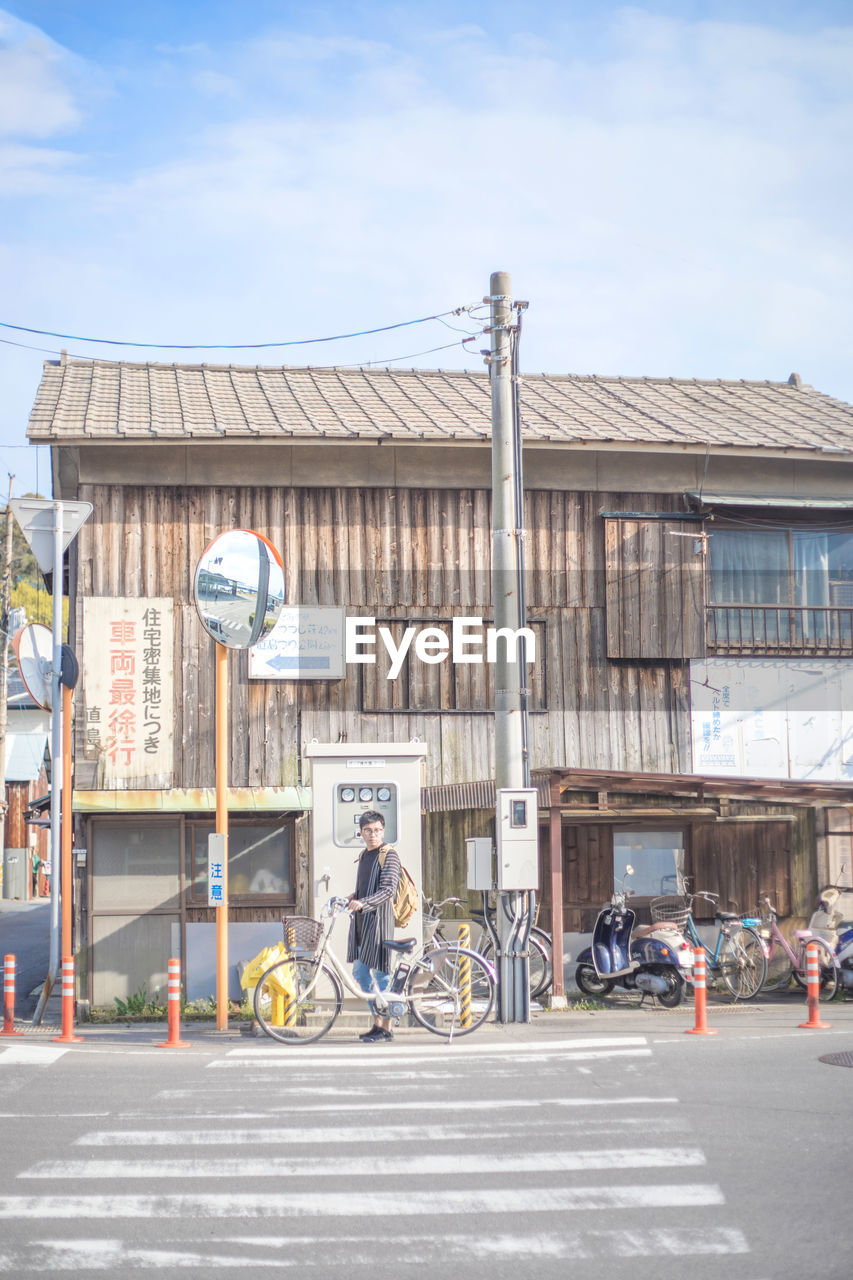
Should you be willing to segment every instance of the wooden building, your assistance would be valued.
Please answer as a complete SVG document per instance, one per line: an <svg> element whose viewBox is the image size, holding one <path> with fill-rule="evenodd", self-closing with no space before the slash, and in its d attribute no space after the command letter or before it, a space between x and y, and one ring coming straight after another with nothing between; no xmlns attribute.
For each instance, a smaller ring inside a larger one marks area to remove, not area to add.
<svg viewBox="0 0 853 1280"><path fill-rule="evenodd" d="M191 597L195 564L211 538L230 527L254 527L283 552L289 605L333 606L386 627L396 640L408 625L450 631L455 617L491 622L489 377L479 372L252 368L62 360L46 364L28 429L31 441L52 446L54 496L89 500L95 509L69 552L73 642L84 672L76 703L75 781L78 840L89 852L80 898L80 941L90 998L100 1003L144 982L156 986L170 952L191 925L208 923L201 852L212 823L214 645L200 626ZM531 763L542 795L543 905L550 908L552 843L560 844L565 918L579 930L609 892L621 849L635 847L649 865L640 896L686 873L745 908L761 888L773 891L785 915L804 916L818 877L832 870L825 805L853 802L845 764L767 777L718 756L706 787L697 775L696 703L713 685L714 662L823 664L840 681L853 656L853 492L853 409L802 384L608 378L536 375L520 384L524 440L526 594L537 654L528 679ZM396 679L387 678L390 658L378 644L375 664L350 664L338 679L252 679L247 654L231 654L232 859L232 919L250 925L307 902L310 782L302 752L306 742L426 742L423 875L435 894L464 890L464 835L487 833L493 760L490 665L405 660ZM148 672L146 688L132 684L133 665ZM706 746L713 747L722 722L716 710Z"/></svg>

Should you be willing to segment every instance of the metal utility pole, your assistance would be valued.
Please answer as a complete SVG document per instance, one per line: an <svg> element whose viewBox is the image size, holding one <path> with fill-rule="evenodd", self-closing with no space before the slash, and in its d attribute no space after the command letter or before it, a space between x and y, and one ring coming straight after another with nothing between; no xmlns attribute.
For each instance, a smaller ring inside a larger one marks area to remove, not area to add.
<svg viewBox="0 0 853 1280"><path fill-rule="evenodd" d="M8 714L7 708L8 696L8 651L10 639L8 632L10 612L11 580L11 567L13 544L13 515L11 505L13 482L14 477L10 474L7 513L5 557L5 565L2 588L2 600L0 604L0 631L3 635L0 639L0 770L3 782L0 809L0 859L4 858L5 842L5 775L6 741ZM31 870L27 867L27 877Z"/></svg>
<svg viewBox="0 0 853 1280"><path fill-rule="evenodd" d="M497 271L490 276L490 320L491 348L489 356L492 420L492 572L495 628L517 633L524 624L520 575L519 464L514 434L514 394L511 341L512 321L512 287L510 274ZM510 645L497 643L495 671L495 789L524 787L526 782L522 690L526 677L521 653L511 662ZM525 893L498 892L497 925L499 944L499 1019L503 1021L529 1021L527 937L529 933L530 895ZM502 820L498 809L497 824Z"/></svg>

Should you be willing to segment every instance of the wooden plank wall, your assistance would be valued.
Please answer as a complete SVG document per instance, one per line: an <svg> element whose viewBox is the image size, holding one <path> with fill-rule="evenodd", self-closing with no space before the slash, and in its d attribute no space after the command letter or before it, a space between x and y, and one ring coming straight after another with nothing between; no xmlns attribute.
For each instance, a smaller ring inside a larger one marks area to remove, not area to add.
<svg viewBox="0 0 853 1280"><path fill-rule="evenodd" d="M164 595L175 599L176 787L213 786L213 643L201 629L190 595L194 567L206 545L227 527L254 527L283 551L288 603L345 605L349 613L406 619L477 615L491 621L490 496L487 490L162 487L83 485L78 495L96 508L79 535L77 602L85 595ZM690 769L687 667L671 661L607 661L604 523L600 509L654 509L669 498L537 491L526 495L528 616L544 626L545 690L531 716L532 767L566 766L684 772ZM427 666L412 672L406 697L418 710L363 711L364 668L354 668L339 682L248 682L246 654L230 656L232 786L285 785L300 781L299 746L306 741L371 741L420 739L428 744L427 784L481 780L493 775L492 722L485 674L472 666L463 699L483 706L480 712L448 711L442 693L449 671ZM85 636L77 646L84 662ZM152 785L142 776L133 786Z"/></svg>
<svg viewBox="0 0 853 1280"><path fill-rule="evenodd" d="M692 522L609 519L605 521L606 564L607 654L612 658L685 660L705 655L705 588L704 555L695 550L697 542L702 545L702 526ZM676 499L661 500L660 510L672 509Z"/></svg>

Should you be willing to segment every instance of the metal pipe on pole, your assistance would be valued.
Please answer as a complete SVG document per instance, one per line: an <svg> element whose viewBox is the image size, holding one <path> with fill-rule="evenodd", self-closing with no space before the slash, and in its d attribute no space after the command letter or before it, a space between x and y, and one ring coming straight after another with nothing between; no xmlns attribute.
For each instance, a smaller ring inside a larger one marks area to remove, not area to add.
<svg viewBox="0 0 853 1280"><path fill-rule="evenodd" d="M490 352L487 358L490 376L492 424L492 572L495 628L517 633L524 624L521 599L518 509L518 461L514 435L514 389L512 373L512 285L509 273L497 271L490 276ZM497 645L495 669L495 790L525 786L525 762L521 683L527 678L518 655L511 662L509 644ZM499 1019L503 1022L529 1020L528 957L518 941L529 928L529 897L525 894L498 892L497 923L499 942Z"/></svg>
<svg viewBox="0 0 853 1280"><path fill-rule="evenodd" d="M63 636L62 619L63 533L63 503L58 501L53 504L52 611L51 728L50 874L50 938L48 972L33 1018L33 1025L39 1024L46 1004L55 985L60 963L60 885L63 769L62 714L62 686L61 681Z"/></svg>

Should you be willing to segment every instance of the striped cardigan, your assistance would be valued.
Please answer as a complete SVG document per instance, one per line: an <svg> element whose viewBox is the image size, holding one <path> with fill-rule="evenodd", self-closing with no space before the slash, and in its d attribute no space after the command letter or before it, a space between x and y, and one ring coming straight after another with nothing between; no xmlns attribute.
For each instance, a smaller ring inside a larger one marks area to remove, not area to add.
<svg viewBox="0 0 853 1280"><path fill-rule="evenodd" d="M393 940L395 927L393 905L401 872L400 856L393 847L388 846L383 867L377 859L369 880L367 893L362 900L362 910L352 915L348 939L347 960L351 963L357 959L369 967L384 972L390 972L391 961L390 954L384 944L386 940ZM361 936L359 944L356 934L356 919L361 915Z"/></svg>

